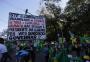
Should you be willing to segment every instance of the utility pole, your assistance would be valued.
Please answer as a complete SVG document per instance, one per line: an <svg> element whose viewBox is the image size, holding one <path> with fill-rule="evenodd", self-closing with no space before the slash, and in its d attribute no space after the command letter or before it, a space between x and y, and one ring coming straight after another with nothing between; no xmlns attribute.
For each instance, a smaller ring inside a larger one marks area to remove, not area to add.
<svg viewBox="0 0 90 62"><path fill-rule="evenodd" d="M33 15L29 12L28 13L28 9L25 10L25 15L29 15L30 14L31 16L35 16ZM36 41L36 37L34 40L29 40L32 42L33 46ZM34 36L36 36L35 34Z"/></svg>

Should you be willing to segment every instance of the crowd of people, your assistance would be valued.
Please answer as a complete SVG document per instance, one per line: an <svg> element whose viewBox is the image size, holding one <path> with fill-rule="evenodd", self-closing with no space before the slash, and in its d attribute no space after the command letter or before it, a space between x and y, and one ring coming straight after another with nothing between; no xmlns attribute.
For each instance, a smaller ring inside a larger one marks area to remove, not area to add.
<svg viewBox="0 0 90 62"><path fill-rule="evenodd" d="M28 62L33 61L31 62L36 62L36 55L41 52L43 54L45 62L51 62L49 60L53 57L57 56L61 51L62 53L62 49L66 49L66 53L65 53L69 60L69 62L74 60L71 59L74 57L79 57L82 61L80 62L84 61L82 62L90 62L90 44L88 43L89 44L83 43L85 44L77 43L72 44L74 45L66 45L68 46L67 48L65 43L64 45L63 43L63 47L61 46L59 45L61 44L55 43L57 44L53 44L46 42L42 45L45 45L41 48L35 47L32 42L28 43L27 44L25 47L21 46L18 44L17 43L17 42L14 43L12 49L11 50L7 48L7 47L4 43L4 39L2 38L0 38L0 62L13 62L11 61L16 62ZM38 50L39 49L41 50Z"/></svg>
<svg viewBox="0 0 90 62"><path fill-rule="evenodd" d="M3 38L0 38L0 62L29 62L30 58L32 61L33 62L35 62L35 58L34 60L35 54L34 55L35 51L33 45L25 47L26 48L20 47L18 46L16 42L12 45L14 46L10 46L9 48L6 46ZM29 47L30 47L30 48L29 49ZM11 48L11 49L10 50L10 48Z"/></svg>

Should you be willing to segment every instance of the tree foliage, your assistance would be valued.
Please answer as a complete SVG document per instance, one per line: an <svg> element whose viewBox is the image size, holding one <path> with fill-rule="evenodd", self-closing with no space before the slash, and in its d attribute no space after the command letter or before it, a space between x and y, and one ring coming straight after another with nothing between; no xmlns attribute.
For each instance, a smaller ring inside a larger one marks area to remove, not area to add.
<svg viewBox="0 0 90 62"><path fill-rule="evenodd" d="M63 13L61 12L61 8L59 4L57 3L61 1L56 2L52 0L50 0L46 1L48 0L44 1L44 3L41 12L40 10L40 15L44 15L46 18L47 32L47 36L50 40L50 37L52 39L56 38L54 39L57 39L57 33L59 32L60 34L61 30L61 27L60 27L62 24L63 21L63 28L62 29L63 35L66 39L66 41L70 41L70 36L68 32L69 31L75 32L75 34L78 34L83 32L90 31L90 27L89 29L90 25L90 20L89 22L90 18L90 0L69 0L65 9ZM61 23L61 18L63 20Z"/></svg>
<svg viewBox="0 0 90 62"><path fill-rule="evenodd" d="M59 0L54 1L56 0L47 0L42 2L44 3L42 8L40 12L40 16L41 15L45 16L46 20L47 34L47 38L50 42L52 40L56 40L57 38L57 33L59 29L59 23L58 23L60 20L61 8L58 4ZM58 1L58 2L57 3L57 1Z"/></svg>
<svg viewBox="0 0 90 62"><path fill-rule="evenodd" d="M90 20L89 22L90 18L90 0L69 0L69 1L65 10L65 14L67 17L68 21L72 22L71 23L70 26L71 26L73 31L76 32L81 32L90 31L90 27L89 29L90 25Z"/></svg>

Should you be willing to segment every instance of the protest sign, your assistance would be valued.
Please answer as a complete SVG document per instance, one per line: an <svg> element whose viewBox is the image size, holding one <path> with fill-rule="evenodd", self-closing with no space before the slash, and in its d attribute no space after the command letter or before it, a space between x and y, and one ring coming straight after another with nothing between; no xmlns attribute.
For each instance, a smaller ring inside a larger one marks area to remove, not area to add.
<svg viewBox="0 0 90 62"><path fill-rule="evenodd" d="M46 29L45 18L42 16L36 16L23 14L13 13L10 12L9 15L8 28L8 40L30 40L41 39L45 39L46 37Z"/></svg>

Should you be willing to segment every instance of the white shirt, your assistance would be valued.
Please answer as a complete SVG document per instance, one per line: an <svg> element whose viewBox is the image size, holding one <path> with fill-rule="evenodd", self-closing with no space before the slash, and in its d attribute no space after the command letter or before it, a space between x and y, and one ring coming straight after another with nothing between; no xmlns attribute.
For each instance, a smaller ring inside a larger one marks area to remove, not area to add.
<svg viewBox="0 0 90 62"><path fill-rule="evenodd" d="M0 44L0 53L4 53L7 52L7 48L4 44Z"/></svg>

